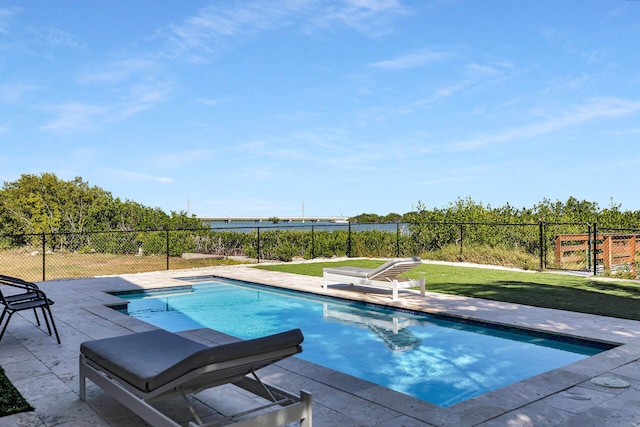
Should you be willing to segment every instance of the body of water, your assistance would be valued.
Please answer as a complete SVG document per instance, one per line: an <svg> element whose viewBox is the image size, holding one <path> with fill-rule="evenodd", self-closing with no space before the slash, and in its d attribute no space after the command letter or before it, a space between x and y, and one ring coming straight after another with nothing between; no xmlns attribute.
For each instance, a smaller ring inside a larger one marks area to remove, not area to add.
<svg viewBox="0 0 640 427"><path fill-rule="evenodd" d="M312 229L319 231L325 231L348 230L350 225L346 223L322 222L280 222L276 223L264 221L263 222L240 221L236 222L208 222L212 230L243 232L249 232L253 231L257 228L264 229L299 230L305 230L309 231ZM367 223L351 223L350 227L352 231L380 230L394 233L398 231L405 234L409 232L409 224L405 223L365 224Z"/></svg>

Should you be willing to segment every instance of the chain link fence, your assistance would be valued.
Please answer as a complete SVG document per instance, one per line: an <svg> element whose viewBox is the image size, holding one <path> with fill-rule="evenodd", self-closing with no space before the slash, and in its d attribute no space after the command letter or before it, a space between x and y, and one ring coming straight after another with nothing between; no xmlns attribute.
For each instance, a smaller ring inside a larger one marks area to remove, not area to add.
<svg viewBox="0 0 640 427"><path fill-rule="evenodd" d="M375 224L318 224L308 223L172 230L143 230L98 232L25 234L0 236L0 273L34 281L211 266L239 261L256 262L341 257L398 257L419 255L424 259L497 265L532 270L567 270L586 274L609 275L626 278L637 278L640 230L624 229L598 229L595 224L575 223L548 223L514 224L467 223Z"/></svg>

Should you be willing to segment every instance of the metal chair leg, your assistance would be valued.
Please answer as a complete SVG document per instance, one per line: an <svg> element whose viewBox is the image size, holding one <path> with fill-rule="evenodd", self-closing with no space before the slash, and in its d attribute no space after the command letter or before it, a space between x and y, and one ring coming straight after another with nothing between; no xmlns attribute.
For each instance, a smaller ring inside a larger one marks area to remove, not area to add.
<svg viewBox="0 0 640 427"><path fill-rule="evenodd" d="M49 306L46 306L46 310L48 313L51 320L51 325L53 328L58 344L61 344L61 342L54 319L52 313L52 312ZM46 320L45 306L44 308L43 306L43 311L45 319ZM51 336L51 329L49 329L49 333ZM47 326L49 326L49 322L47 322Z"/></svg>
<svg viewBox="0 0 640 427"><path fill-rule="evenodd" d="M41 307L45 323L47 327L48 333L51 337L52 335L51 328L49 322L48 317L47 319L47 314L44 307L45 306Z"/></svg>
<svg viewBox="0 0 640 427"><path fill-rule="evenodd" d="M37 312L36 308L33 308L34 313L37 323L37 324L40 328L41 325L38 314L37 313Z"/></svg>
<svg viewBox="0 0 640 427"><path fill-rule="evenodd" d="M11 318L13 314L12 312L9 312L9 314L3 328L1 333L0 334L0 340L1 340L6 330ZM5 313L6 315L7 310L5 309L0 319L4 318ZM1 325L1 321L0 323Z"/></svg>

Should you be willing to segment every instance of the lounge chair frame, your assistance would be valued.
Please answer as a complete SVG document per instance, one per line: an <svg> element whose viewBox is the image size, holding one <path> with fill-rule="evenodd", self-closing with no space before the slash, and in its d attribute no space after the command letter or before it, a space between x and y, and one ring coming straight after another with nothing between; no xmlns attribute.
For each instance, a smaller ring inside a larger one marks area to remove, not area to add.
<svg viewBox="0 0 640 427"><path fill-rule="evenodd" d="M86 400L86 382L87 378L143 419L155 427L176 427L181 425L150 404L177 395L181 395L195 419L189 422L189 426L211 427L234 420L233 427L275 426L300 421L300 427L312 427L312 395L301 389L299 397L275 386L262 383L255 370L290 356L300 351L292 347L265 352L260 354L201 366L151 391L141 390L81 353L79 359L80 400ZM233 384L269 401L270 403L214 421L204 423L191 404L187 396L222 384ZM258 411L262 413L250 418L237 419Z"/></svg>
<svg viewBox="0 0 640 427"><path fill-rule="evenodd" d="M25 292L8 295L4 295L0 290L0 302L4 307L0 319L0 326L4 322L0 335L0 340L2 339L12 317L16 312L32 309L34 313L38 327L42 326L36 309L40 308L42 312L49 336L52 336L52 328L59 345L61 342L51 310L51 306L54 302L43 293L36 284L18 278L2 275L0 275L0 284L11 287L20 289Z"/></svg>
<svg viewBox="0 0 640 427"><path fill-rule="evenodd" d="M343 267L323 268L323 282L322 287L326 288L330 282L353 285L357 285L377 288L392 289L392 300L398 300L399 289L405 289L415 287L420 287L420 296L425 296L425 278L411 279L398 277L402 274L416 266L421 264L421 259L417 257L410 258L395 258L388 261L376 269L353 267Z"/></svg>

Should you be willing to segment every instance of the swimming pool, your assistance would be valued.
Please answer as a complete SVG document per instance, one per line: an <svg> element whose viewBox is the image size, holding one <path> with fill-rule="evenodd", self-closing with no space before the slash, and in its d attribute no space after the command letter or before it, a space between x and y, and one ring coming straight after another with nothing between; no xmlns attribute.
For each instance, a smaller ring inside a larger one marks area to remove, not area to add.
<svg viewBox="0 0 640 427"><path fill-rule="evenodd" d="M299 327L305 336L304 350L298 357L444 407L574 362L611 348L602 344L555 338L550 335L500 328L439 316L403 311L227 279L209 278L204 282L194 279L192 286L154 292L141 292L117 295L128 300L127 314L173 332L206 327L245 339L252 338Z"/></svg>

